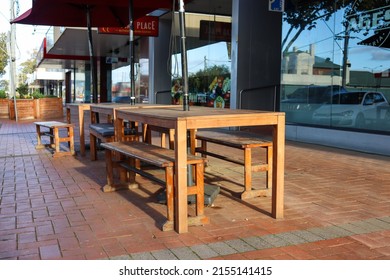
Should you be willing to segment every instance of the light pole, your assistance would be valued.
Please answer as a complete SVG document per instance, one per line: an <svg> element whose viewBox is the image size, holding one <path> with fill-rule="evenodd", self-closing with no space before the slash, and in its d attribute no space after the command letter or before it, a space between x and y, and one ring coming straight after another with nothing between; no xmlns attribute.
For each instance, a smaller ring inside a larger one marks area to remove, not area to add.
<svg viewBox="0 0 390 280"><path fill-rule="evenodd" d="M13 96L14 102L15 113L15 117L16 123L18 120L17 106L16 99L16 93L15 82L16 74L15 51L16 29L15 24L11 24L11 30L8 34L9 38L9 44L10 68L10 95ZM10 0L10 17L11 21L15 18L14 5L14 1Z"/></svg>

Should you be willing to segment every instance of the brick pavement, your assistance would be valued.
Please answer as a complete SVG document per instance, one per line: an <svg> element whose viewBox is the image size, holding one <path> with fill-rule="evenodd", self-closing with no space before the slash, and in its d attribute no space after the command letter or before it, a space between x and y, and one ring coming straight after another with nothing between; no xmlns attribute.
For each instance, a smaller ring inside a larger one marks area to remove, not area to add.
<svg viewBox="0 0 390 280"><path fill-rule="evenodd" d="M161 232L158 226L164 220L165 206L157 203L156 196L160 189L157 185L140 177L140 189L103 193L99 190L105 183L104 159L92 163L87 156L52 158L47 150L35 150L36 139L35 128L32 121L17 122L0 119L0 259L214 259L300 259L352 259L390 259L390 174L388 157L360 153L318 146L288 142L286 148L285 191L285 219L276 220L270 217L271 202L269 197L254 198L243 202L237 197L242 188L242 167L211 158L206 174L206 183L221 186L221 191L211 207L206 208L205 212L210 218L211 224L198 227L189 227L189 233ZM255 180L264 181L264 174L258 174Z"/></svg>

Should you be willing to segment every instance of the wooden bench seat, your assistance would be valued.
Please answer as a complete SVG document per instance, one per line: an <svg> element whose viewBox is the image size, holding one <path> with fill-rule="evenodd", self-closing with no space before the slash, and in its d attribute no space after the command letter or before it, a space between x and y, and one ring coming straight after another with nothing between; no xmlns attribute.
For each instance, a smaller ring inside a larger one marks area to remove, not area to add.
<svg viewBox="0 0 390 280"><path fill-rule="evenodd" d="M53 157L57 157L67 155L75 155L74 144L74 124L67 123L55 121L45 121L43 122L35 122L37 135L37 142L36 149L40 149L44 148L48 146L54 149ZM69 151L60 151L60 142L67 142L69 147ZM50 137L50 144L46 145L42 144L41 136L46 136ZM67 134L64 138L60 136L60 129L65 129ZM49 130L42 130L43 127Z"/></svg>
<svg viewBox="0 0 390 280"><path fill-rule="evenodd" d="M174 200L175 194L174 185L175 151L142 142L134 141L132 142L116 142L104 143L101 145L105 148L106 158L107 184L103 188L104 192L115 191L122 188L137 188L136 178L136 174L143 176L165 186L167 202L167 221L162 227L162 231L173 230L174 226ZM189 225L200 225L208 223L209 219L204 214L204 163L206 159L192 155L188 155L188 165L194 166L195 173L193 185L187 187L187 195L195 195L196 199L196 216L188 218ZM165 170L165 179L163 180L146 171L139 168L139 162L143 162ZM114 168L119 168L121 172L121 183L117 184L114 183ZM127 177L122 174L124 170L128 171ZM117 159L119 154L119 161L114 160Z"/></svg>
<svg viewBox="0 0 390 280"><path fill-rule="evenodd" d="M266 140L255 134L241 131L215 130L197 130L195 138L201 142L201 146L195 148L195 152L202 154L203 157L210 156L215 157L227 161L244 166L244 185L245 189L240 198L244 200L246 199L258 196L265 196L270 195L272 184L272 141ZM243 161L237 160L221 153L217 153L207 150L207 144L208 142L220 145L239 149L244 151ZM252 189L252 173L264 171L266 172L266 181L265 188ZM264 163L254 164L252 160L252 148L266 148L266 157Z"/></svg>
<svg viewBox="0 0 390 280"><path fill-rule="evenodd" d="M102 143L115 141L115 126L111 123L93 123L89 125L90 135L90 156L92 161L97 159L97 142L99 139ZM125 141L133 141L138 140L138 134L135 129L131 128L125 128Z"/></svg>

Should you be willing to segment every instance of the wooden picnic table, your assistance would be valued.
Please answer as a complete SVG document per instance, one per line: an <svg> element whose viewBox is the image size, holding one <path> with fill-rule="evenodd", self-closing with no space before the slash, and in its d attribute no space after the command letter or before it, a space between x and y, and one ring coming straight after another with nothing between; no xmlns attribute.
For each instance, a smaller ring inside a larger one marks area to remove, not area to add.
<svg viewBox="0 0 390 280"><path fill-rule="evenodd" d="M175 130L175 201L176 205L175 210L175 230L179 233L184 233L188 231L187 208L187 132L190 131L191 138L191 146L195 146L195 130L203 128L240 127L249 126L271 126L273 130L272 138L273 144L272 205L271 215L275 218L283 218L284 206L284 174L285 152L285 113L281 112L275 112L246 110L226 109L192 106L189 111L185 111L180 107L167 106L169 107L159 108L120 109L116 111L116 131L118 134L117 139L122 139L123 121L127 120L141 123Z"/></svg>

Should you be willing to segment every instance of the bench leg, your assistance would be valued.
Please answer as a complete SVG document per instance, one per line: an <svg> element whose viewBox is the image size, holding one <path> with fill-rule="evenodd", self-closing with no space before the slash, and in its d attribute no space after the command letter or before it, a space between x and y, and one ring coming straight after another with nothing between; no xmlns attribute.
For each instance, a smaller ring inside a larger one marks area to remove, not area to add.
<svg viewBox="0 0 390 280"><path fill-rule="evenodd" d="M166 192L167 215L167 220L162 226L162 231L170 231L174 229L174 215L175 211L174 198L174 168L172 167L166 167L165 170Z"/></svg>
<svg viewBox="0 0 390 280"><path fill-rule="evenodd" d="M44 148L44 145L42 145L41 136L41 129L39 125L36 125L37 138L37 142L36 149L40 149Z"/></svg>
<svg viewBox="0 0 390 280"><path fill-rule="evenodd" d="M266 148L266 164L260 165L252 166L252 159L251 148L244 149L244 182L245 190L241 195L241 199L244 200L251 198L262 196L269 196L269 189L272 185L272 146L271 145L261 148ZM265 184L266 189L252 189L252 173L260 171L266 171L266 180Z"/></svg>
<svg viewBox="0 0 390 280"><path fill-rule="evenodd" d="M103 192L108 192L115 191L114 183L113 178L113 167L112 154L111 150L106 149L105 152L106 170L106 174L107 184L102 188Z"/></svg>
<svg viewBox="0 0 390 280"><path fill-rule="evenodd" d="M174 168L172 167L166 167L165 170L166 189L167 209L167 220L173 222L174 220Z"/></svg>
<svg viewBox="0 0 390 280"><path fill-rule="evenodd" d="M269 189L273 188L272 187L273 163L273 148L270 144L270 146L268 146L266 150L267 155L267 170L266 174L267 186L265 186Z"/></svg>
<svg viewBox="0 0 390 280"><path fill-rule="evenodd" d="M54 127L53 130L54 137L54 142L55 154L59 153L60 151L60 137L58 127ZM52 142L53 140L50 136L50 142Z"/></svg>
<svg viewBox="0 0 390 280"><path fill-rule="evenodd" d="M72 155L75 155L74 142L74 130L72 126L70 127L68 127L68 135L69 141L68 143L69 149Z"/></svg>
<svg viewBox="0 0 390 280"><path fill-rule="evenodd" d="M196 203L195 216L191 217L188 217L188 226L197 226L207 224L210 222L208 217L204 215L204 163L199 163L194 165L195 173L196 174L194 184L193 186L188 186L187 191L188 195L196 195Z"/></svg>
<svg viewBox="0 0 390 280"><path fill-rule="evenodd" d="M204 165L202 164L196 164L195 167L195 171L196 175L195 179L196 187L196 215L199 216L205 215L204 214Z"/></svg>
<svg viewBox="0 0 390 280"><path fill-rule="evenodd" d="M93 161L97 160L97 154L96 141L97 141L96 137L92 134L90 134L90 157L91 161Z"/></svg>
<svg viewBox="0 0 390 280"><path fill-rule="evenodd" d="M127 178L127 182L129 182L129 187L131 184L135 184L136 175L137 175L136 173L131 171L127 171L127 174L122 174L121 176L125 175ZM139 161L133 158L130 158L129 161L130 165L134 167L137 167L139 165ZM138 188L138 185L137 186Z"/></svg>
<svg viewBox="0 0 390 280"><path fill-rule="evenodd" d="M201 151L207 151L207 141L201 140L201 147L200 145ZM201 153L201 156L206 159L207 157L207 155L203 153ZM204 166L206 167L207 165L207 161Z"/></svg>
<svg viewBox="0 0 390 280"><path fill-rule="evenodd" d="M244 151L244 178L245 192L250 192L252 188L252 159L251 148L245 148Z"/></svg>

